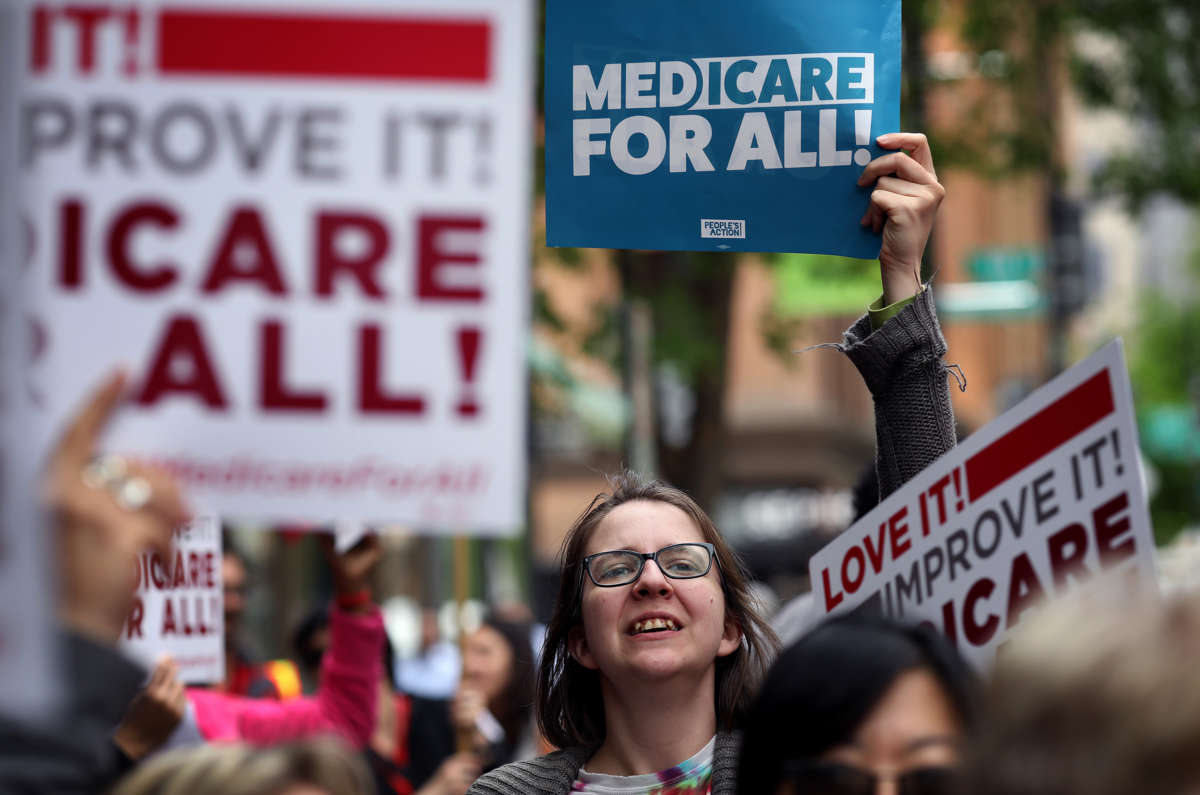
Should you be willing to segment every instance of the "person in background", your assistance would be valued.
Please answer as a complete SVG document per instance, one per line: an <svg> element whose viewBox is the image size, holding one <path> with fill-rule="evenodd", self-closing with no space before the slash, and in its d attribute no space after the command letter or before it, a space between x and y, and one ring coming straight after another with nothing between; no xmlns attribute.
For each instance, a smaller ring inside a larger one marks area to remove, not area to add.
<svg viewBox="0 0 1200 795"><path fill-rule="evenodd" d="M376 727L366 753L381 793L432 795L462 795L482 769L489 769L513 760L536 755L535 731L532 724L533 654L529 644L529 624L508 621L489 614L480 626L464 637L462 646L463 672L459 689L452 700L428 699L403 693L387 675L380 682ZM302 621L292 641L299 658L307 668L320 663L324 650L324 611L316 610ZM384 672L390 671L393 657L390 644L385 642ZM460 742L471 750L458 751Z"/></svg>
<svg viewBox="0 0 1200 795"><path fill-rule="evenodd" d="M377 537L368 536L346 552L334 553L332 537L322 538L322 546L334 577L335 595L329 626L330 645L321 662L320 684L315 695L282 701L249 698L202 688L188 688L184 693L200 737L209 742L245 742L259 747L333 732L355 749L365 748L376 726L376 696L382 668L384 633L381 613L372 601L367 582L382 553ZM165 715L180 713L179 689L174 681L169 659L158 666L150 682L134 702L114 734L114 741L135 762L167 741L176 727L166 727ZM154 711L144 702L157 703Z"/></svg>
<svg viewBox="0 0 1200 795"><path fill-rule="evenodd" d="M328 739L296 742L265 749L237 744L182 749L162 754L146 762L120 782L111 795L375 795L370 780L360 761L347 751Z"/></svg>
<svg viewBox="0 0 1200 795"><path fill-rule="evenodd" d="M1065 600L1025 619L1014 636L1000 651L986 689L984 721L970 758L966 792L976 795L1191 795L1200 791L1200 686L1195 665L1200 656L1200 594L1185 593L1165 598L1126 587Z"/></svg>
<svg viewBox="0 0 1200 795"><path fill-rule="evenodd" d="M449 702L412 699L411 727L409 732L410 770L413 783L419 787L433 775L442 760L452 755L460 743L475 749L485 772L516 759L530 758L536 754L532 716L534 673L529 624L504 620L489 614L479 627L465 636L461 644L462 676L457 691Z"/></svg>
<svg viewBox="0 0 1200 795"><path fill-rule="evenodd" d="M222 572L225 658L226 676L216 689L231 695L259 698L287 699L301 695L301 681L295 665L290 660L274 660L260 662L250 650L243 635L243 621L249 585L249 569L246 558L234 543L227 527L222 530Z"/></svg>
<svg viewBox="0 0 1200 795"><path fill-rule="evenodd" d="M978 686L974 674L944 638L928 627L909 626L854 612L825 622L782 652L768 674L759 695L747 713L738 776L739 792L784 795L819 793L830 795L873 795L884 792L912 795L949 795L957 791L960 763L967 734L978 723Z"/></svg>
<svg viewBox="0 0 1200 795"><path fill-rule="evenodd" d="M420 628L420 648L417 655L400 661L397 665L397 682L400 690L411 695L431 699L449 699L455 691L460 674L461 663L458 645L442 638L436 609L424 606L421 611Z"/></svg>
<svg viewBox="0 0 1200 795"><path fill-rule="evenodd" d="M169 559L173 529L188 519L188 509L177 483L166 471L117 456L96 456L99 436L123 399L127 378L120 372L111 375L71 418L46 463L41 495L47 531L53 538L56 556L60 638L62 702L60 711L36 727L0 721L0 791L28 793L93 793L106 791L120 771L120 761L111 732L145 679L144 670L117 651L116 643L135 596L130 562L148 548Z"/></svg>

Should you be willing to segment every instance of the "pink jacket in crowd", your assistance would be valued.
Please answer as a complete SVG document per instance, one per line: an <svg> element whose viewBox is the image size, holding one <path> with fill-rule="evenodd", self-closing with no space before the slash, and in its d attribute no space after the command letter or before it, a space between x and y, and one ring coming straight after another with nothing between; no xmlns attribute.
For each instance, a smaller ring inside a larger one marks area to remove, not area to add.
<svg viewBox="0 0 1200 795"><path fill-rule="evenodd" d="M267 745L330 732L338 734L355 748L363 748L374 730L377 692L382 670L383 621L378 607L366 614L350 613L333 607L330 612L330 646L322 661L320 682L317 695L281 701L240 697L208 690L189 688L187 694L195 712L197 726L205 739L210 742L241 741L256 745Z"/></svg>

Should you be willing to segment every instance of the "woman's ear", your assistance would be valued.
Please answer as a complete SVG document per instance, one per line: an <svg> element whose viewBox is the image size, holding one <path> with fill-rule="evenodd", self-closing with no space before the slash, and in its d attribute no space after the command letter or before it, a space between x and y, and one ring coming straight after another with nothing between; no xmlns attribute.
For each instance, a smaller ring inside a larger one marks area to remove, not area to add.
<svg viewBox="0 0 1200 795"><path fill-rule="evenodd" d="M569 630L567 640L569 654L583 667L594 670L598 667L590 652L582 626L577 624Z"/></svg>
<svg viewBox="0 0 1200 795"><path fill-rule="evenodd" d="M722 657L730 655L740 646L742 639L742 631L740 625L731 617L727 616L724 625L723 633L721 639L717 652L717 657Z"/></svg>

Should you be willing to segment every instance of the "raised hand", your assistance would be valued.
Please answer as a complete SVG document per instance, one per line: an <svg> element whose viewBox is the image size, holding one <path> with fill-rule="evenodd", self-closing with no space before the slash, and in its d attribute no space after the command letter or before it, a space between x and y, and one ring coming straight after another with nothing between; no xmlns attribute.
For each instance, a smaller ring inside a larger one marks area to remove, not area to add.
<svg viewBox="0 0 1200 795"><path fill-rule="evenodd" d="M157 662L147 685L132 701L124 717L113 734L114 743L131 759L139 760L162 745L170 736L182 719L186 710L187 698L183 684L178 679L178 665L167 655Z"/></svg>
<svg viewBox="0 0 1200 795"><path fill-rule="evenodd" d="M62 621L73 629L110 644L116 640L129 610L134 595L133 563L137 555L149 547L169 560L173 529L189 518L183 497L173 477L161 470L118 456L94 457L101 432L120 402L125 384L124 374L117 373L109 377L71 420L47 462L40 496L57 539L60 590L59 610Z"/></svg>
<svg viewBox="0 0 1200 795"><path fill-rule="evenodd" d="M863 186L874 183L870 204L860 223L882 234L882 244L879 256L885 306L915 294L921 289L920 268L922 256L941 202L945 194L945 188L938 182L928 142L925 135L918 133L893 133L878 137L877 142L883 148L901 150L875 159L866 166L857 183Z"/></svg>
<svg viewBox="0 0 1200 795"><path fill-rule="evenodd" d="M339 554L335 550L332 536L322 537L322 549L330 566L337 594L342 596L353 595L368 589L371 575L382 556L382 549L376 536L367 535L349 549Z"/></svg>

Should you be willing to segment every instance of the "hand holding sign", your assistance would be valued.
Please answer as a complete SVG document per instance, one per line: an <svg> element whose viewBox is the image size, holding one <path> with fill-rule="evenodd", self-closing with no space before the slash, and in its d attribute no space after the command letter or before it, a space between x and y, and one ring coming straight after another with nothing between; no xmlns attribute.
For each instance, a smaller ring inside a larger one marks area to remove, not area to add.
<svg viewBox="0 0 1200 795"><path fill-rule="evenodd" d="M322 536L322 548L332 572L336 593L343 607L351 600L355 601L355 608L368 608L369 599L357 599L364 594L368 594L370 577L382 556L382 551L377 536L367 535L349 549L339 554L334 551L334 541L332 536Z"/></svg>
<svg viewBox="0 0 1200 795"><path fill-rule="evenodd" d="M50 458L43 484L42 499L57 535L61 583L60 612L63 621L73 629L111 644L119 634L133 600L132 562L145 548L152 548L164 558L169 558L173 528L188 518L184 500L173 478L164 471L121 459L119 472L109 472L98 481L85 482L85 472L92 462L101 432L120 402L126 381L123 372L111 376L71 421ZM130 485L136 485L136 500L127 492Z"/></svg>
<svg viewBox="0 0 1200 795"><path fill-rule="evenodd" d="M132 701L124 717L113 734L113 741L130 759L138 760L160 747L172 734L184 716L187 706L187 698L183 683L179 679L179 669L173 659L168 656L159 659L146 686Z"/></svg>
<svg viewBox="0 0 1200 795"><path fill-rule="evenodd" d="M931 153L926 136L920 133L893 133L878 137L877 142L882 148L903 150L882 156L870 162L859 177L858 184L863 186L875 183L870 205L859 224L871 227L877 235L882 231L883 239L879 256L885 306L913 295L920 290L920 263L940 204L945 194L945 189L937 180Z"/></svg>

